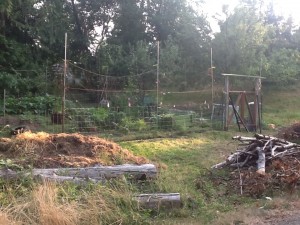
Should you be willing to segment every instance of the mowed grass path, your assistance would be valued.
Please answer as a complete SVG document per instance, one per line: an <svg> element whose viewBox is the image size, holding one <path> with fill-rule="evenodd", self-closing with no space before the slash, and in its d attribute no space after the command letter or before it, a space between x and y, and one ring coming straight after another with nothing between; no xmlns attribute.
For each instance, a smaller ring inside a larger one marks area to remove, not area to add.
<svg viewBox="0 0 300 225"><path fill-rule="evenodd" d="M208 131L208 132L191 137L168 138L137 141L131 141L118 143L123 147L129 149L137 155L141 155L148 158L159 166L160 171L158 180L148 186L143 187L140 191L149 192L156 192L171 193L178 192L180 193L184 204L182 210L159 214L160 215L154 221L155 224L177 224L178 218L186 218L185 222L181 221L180 224L194 224L194 220L199 221L195 224L203 224L212 220L214 216L214 210L227 210L226 201L219 200L211 198L207 199L208 195L213 195L214 189L210 183L205 184L205 190L199 190L196 186L196 182L198 178L206 173L210 167L221 160L223 160L228 153L236 148L236 143L230 142L232 133L226 132L220 132Z"/></svg>

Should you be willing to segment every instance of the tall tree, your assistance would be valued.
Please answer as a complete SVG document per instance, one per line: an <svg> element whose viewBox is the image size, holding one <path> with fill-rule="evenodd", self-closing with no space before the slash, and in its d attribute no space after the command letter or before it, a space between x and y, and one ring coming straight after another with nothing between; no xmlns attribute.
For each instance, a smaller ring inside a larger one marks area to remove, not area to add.
<svg viewBox="0 0 300 225"><path fill-rule="evenodd" d="M216 34L213 42L217 71L229 73L250 74L258 74L260 70L260 65L263 58L263 54L266 48L265 42L268 29L264 24L263 21L257 13L255 8L247 6L236 7L233 13L227 12L225 6L223 11L227 18L223 21L219 21L220 29L220 33Z"/></svg>
<svg viewBox="0 0 300 225"><path fill-rule="evenodd" d="M112 37L110 38L110 42L121 45L135 45L137 42L146 40L146 29L145 18L143 14L144 13L143 8L139 2L139 0L127 0L125 1L120 1L119 5L114 22L115 23L114 28L112 32Z"/></svg>

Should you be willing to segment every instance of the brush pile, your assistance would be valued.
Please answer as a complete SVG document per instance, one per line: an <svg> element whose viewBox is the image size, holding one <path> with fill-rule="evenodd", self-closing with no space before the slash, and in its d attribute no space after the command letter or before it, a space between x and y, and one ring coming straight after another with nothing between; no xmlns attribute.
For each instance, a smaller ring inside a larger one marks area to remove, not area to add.
<svg viewBox="0 0 300 225"><path fill-rule="evenodd" d="M300 145L276 137L268 136L260 134L255 134L254 137L247 137L237 136L233 137L233 140L238 140L240 143L236 152L227 157L226 161L220 163L213 166L212 168L221 168L227 166L235 168L243 168L256 167L258 173L264 174L265 172L266 165L270 165L273 160L289 156L293 156L300 159Z"/></svg>
<svg viewBox="0 0 300 225"><path fill-rule="evenodd" d="M282 191L294 192L296 188L300 183L300 145L275 137L259 134L255 134L254 137L248 137L236 136L232 138L240 142L236 152L227 157L226 161L220 163L212 166L212 169L225 168L230 168L235 169L228 174L228 177L225 179L217 175L211 180L218 186L222 186L226 187L228 193L234 192L235 193L240 192L241 195L247 195L255 197L272 194L275 190ZM218 174L216 170L212 171L213 174Z"/></svg>

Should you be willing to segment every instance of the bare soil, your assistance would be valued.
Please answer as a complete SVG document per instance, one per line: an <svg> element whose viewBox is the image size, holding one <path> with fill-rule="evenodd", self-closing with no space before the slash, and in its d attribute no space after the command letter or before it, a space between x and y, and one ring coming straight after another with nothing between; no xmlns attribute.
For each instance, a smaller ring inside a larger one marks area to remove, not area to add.
<svg viewBox="0 0 300 225"><path fill-rule="evenodd" d="M50 134L43 132L36 133L26 132L11 138L0 138L0 159L10 159L13 163L24 167L31 166L35 168L79 167L83 167L99 165L112 165L126 163L139 164L148 163L147 158L136 156L128 150L121 148L118 144L95 136L85 136L77 133L73 134L67 134L63 133L59 134Z"/></svg>
<svg viewBox="0 0 300 225"><path fill-rule="evenodd" d="M300 123L295 123L287 127L281 128L276 136L280 138L282 138L292 142L300 142Z"/></svg>

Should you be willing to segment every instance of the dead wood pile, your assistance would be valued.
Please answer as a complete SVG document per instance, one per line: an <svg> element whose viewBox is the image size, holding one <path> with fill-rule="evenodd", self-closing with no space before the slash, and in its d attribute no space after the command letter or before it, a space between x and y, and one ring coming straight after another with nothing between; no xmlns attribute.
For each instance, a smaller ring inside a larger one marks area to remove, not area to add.
<svg viewBox="0 0 300 225"><path fill-rule="evenodd" d="M236 152L227 157L226 161L220 163L213 166L212 168L221 168L225 166L228 166L236 168L251 167L256 167L259 173L264 173L265 171L266 165L275 159L284 157L289 156L296 156L300 157L300 145L278 138L270 136L259 134L255 134L254 137L248 137L236 136L232 139L240 141L239 147Z"/></svg>
<svg viewBox="0 0 300 225"><path fill-rule="evenodd" d="M240 192L240 194L249 195L257 197L267 193L273 192L277 190L293 192L300 182L300 145L275 137L258 134L255 134L254 137L247 137L237 136L232 138L240 142L237 151L227 157L226 161L220 163L212 166L213 169L224 168L232 168L235 170L230 173L225 185L232 191L234 190ZM221 179L212 179L220 185L225 182Z"/></svg>

